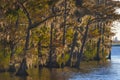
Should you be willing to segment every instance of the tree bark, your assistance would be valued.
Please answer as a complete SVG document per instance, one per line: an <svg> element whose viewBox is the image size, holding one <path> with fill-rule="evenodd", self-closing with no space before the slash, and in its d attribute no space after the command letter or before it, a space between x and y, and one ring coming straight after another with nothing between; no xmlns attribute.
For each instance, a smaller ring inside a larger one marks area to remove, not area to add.
<svg viewBox="0 0 120 80"><path fill-rule="evenodd" d="M22 61L20 65L20 67L17 72L16 75L17 76L28 76L28 74L26 70L27 68L26 60L26 56L27 52L26 51L28 50L29 46L29 42L30 34L30 30L28 28L27 32L26 41L25 43L24 54Z"/></svg>
<svg viewBox="0 0 120 80"><path fill-rule="evenodd" d="M78 35L76 31L75 30L74 36L72 42L71 51L70 52L70 56L66 64L68 65L66 66L71 66L70 63L71 65L71 60L73 53L74 48L76 44L77 36Z"/></svg>
<svg viewBox="0 0 120 80"><path fill-rule="evenodd" d="M66 43L66 24L67 12L66 13L67 9L67 0L65 0L64 5L64 21L63 34L63 47Z"/></svg>
<svg viewBox="0 0 120 80"><path fill-rule="evenodd" d="M100 46L102 39L102 32L101 28L102 30L100 23L101 22L96 23L99 25L97 26L99 30L100 36L97 42L97 50L95 60L100 61L100 54L99 56L100 52L100 48L101 50Z"/></svg>
<svg viewBox="0 0 120 80"><path fill-rule="evenodd" d="M48 66L51 67L52 67L52 55L53 49L52 51L53 47L53 41L52 43L53 39L53 26L54 26L52 21L51 25L50 38L50 45L49 49L50 47L49 57L49 61Z"/></svg>
<svg viewBox="0 0 120 80"><path fill-rule="evenodd" d="M90 17L88 21L88 22L85 28L85 32L83 36L82 43L81 47L80 52L77 57L77 62L75 64L75 68L78 68L79 70L80 64L80 63L82 56L85 44L87 40L88 33L89 29Z"/></svg>
<svg viewBox="0 0 120 80"><path fill-rule="evenodd" d="M11 72L15 72L16 70L13 62L15 51L15 45L13 43L12 41L10 44L11 55L10 53L10 61L9 65L10 63L8 71Z"/></svg>
<svg viewBox="0 0 120 80"><path fill-rule="evenodd" d="M26 58L24 56L24 59L23 59L19 69L18 68L18 73L17 71L16 76L28 76L28 74L26 70L27 66L26 68L27 64L26 66Z"/></svg>
<svg viewBox="0 0 120 80"><path fill-rule="evenodd" d="M30 27L32 26L32 18L31 20L30 15L26 8L23 4L24 3L22 3L18 1L17 2L18 4L21 8L26 16L28 20L28 24L29 22L26 32L26 37L24 49L24 54L23 52L24 56L23 54L22 64L21 62L20 67L18 70L16 74L18 76L27 76L28 74L26 70L27 65L26 64L26 57L27 51L29 47L30 31Z"/></svg>
<svg viewBox="0 0 120 80"><path fill-rule="evenodd" d="M112 60L111 59L111 51L110 49L108 59Z"/></svg>
<svg viewBox="0 0 120 80"><path fill-rule="evenodd" d="M111 50L112 44L112 40L110 40L109 51L108 59L112 60L111 59Z"/></svg>

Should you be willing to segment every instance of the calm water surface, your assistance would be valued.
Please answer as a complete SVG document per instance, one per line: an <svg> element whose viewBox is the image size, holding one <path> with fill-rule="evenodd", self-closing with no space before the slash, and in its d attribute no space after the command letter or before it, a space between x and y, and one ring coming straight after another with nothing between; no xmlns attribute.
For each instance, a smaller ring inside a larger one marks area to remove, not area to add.
<svg viewBox="0 0 120 80"><path fill-rule="evenodd" d="M7 73L9 72L4 73L0 73L0 80L120 80L120 47L114 47L116 46L112 47L112 59L113 60L109 61L109 64L95 67L91 69L88 71L83 71L85 70L80 71L73 69L66 68L62 69L50 69L52 70L44 68L40 70L36 69L27 71L29 72L29 76L27 77L22 77L24 78L14 76L15 73Z"/></svg>
<svg viewBox="0 0 120 80"><path fill-rule="evenodd" d="M95 69L95 70L89 73L85 74L75 73L77 74L73 75L73 77L68 80L120 80L120 47L116 46L113 46L112 49L112 60L111 60L109 65L108 66L104 66L96 68Z"/></svg>

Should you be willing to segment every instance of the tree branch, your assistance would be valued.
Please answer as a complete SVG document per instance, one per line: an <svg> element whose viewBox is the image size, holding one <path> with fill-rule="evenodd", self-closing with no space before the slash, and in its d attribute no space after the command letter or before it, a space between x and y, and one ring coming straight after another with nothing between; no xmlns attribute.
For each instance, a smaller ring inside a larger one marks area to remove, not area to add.
<svg viewBox="0 0 120 80"><path fill-rule="evenodd" d="M29 27L32 23L32 19L30 18L30 14L29 13L25 7L21 2L17 0L18 4L23 10L28 20L29 24Z"/></svg>
<svg viewBox="0 0 120 80"><path fill-rule="evenodd" d="M57 15L52 15L48 17L41 21L37 22L36 22L30 26L29 25L29 29L32 29L37 27L48 20L56 16L61 16L61 14L55 14Z"/></svg>
<svg viewBox="0 0 120 80"><path fill-rule="evenodd" d="M111 20L114 19L112 20L119 19L120 16L116 17L118 18L112 18L114 17L107 16L107 17L95 18L90 20L89 24L91 24L97 21L108 20L109 19Z"/></svg>

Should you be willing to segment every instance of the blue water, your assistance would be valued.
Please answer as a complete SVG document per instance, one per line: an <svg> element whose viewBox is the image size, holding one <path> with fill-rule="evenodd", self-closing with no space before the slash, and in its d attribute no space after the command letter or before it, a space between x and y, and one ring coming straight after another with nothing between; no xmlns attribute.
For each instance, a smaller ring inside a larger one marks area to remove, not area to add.
<svg viewBox="0 0 120 80"><path fill-rule="evenodd" d="M69 80L120 80L120 47L116 46L112 47L112 49L111 54L112 52L112 58L110 62L109 66L105 66L97 68L93 71L89 73L85 74L78 73L73 75Z"/></svg>

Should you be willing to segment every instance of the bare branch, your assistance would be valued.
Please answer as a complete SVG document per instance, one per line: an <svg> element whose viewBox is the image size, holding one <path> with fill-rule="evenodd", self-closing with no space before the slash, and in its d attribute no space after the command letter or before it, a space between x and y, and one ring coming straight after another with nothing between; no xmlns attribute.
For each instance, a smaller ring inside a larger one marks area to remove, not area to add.
<svg viewBox="0 0 120 80"><path fill-rule="evenodd" d="M25 7L21 2L17 0L18 4L23 10L28 20L30 26L32 23L32 19L30 18L30 14L29 13Z"/></svg>
<svg viewBox="0 0 120 80"><path fill-rule="evenodd" d="M29 29L32 29L37 27L48 20L56 16L61 16L61 14L55 14L57 15L52 15L48 17L41 21L37 22L36 22L30 26L29 25Z"/></svg>

